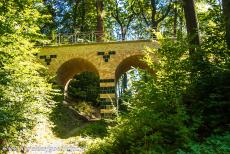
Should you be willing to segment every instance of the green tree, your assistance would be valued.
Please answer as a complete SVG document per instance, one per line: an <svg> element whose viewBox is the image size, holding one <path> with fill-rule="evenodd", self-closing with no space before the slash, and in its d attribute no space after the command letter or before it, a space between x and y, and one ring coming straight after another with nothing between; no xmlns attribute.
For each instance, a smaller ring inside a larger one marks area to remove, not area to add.
<svg viewBox="0 0 230 154"><path fill-rule="evenodd" d="M117 24L118 24L120 32L121 38L121 40L125 40L126 39L126 35L131 23L133 20L135 16L135 14L132 10L133 4L126 0L127 1L115 0L116 1L111 0L107 2L107 12L115 19Z"/></svg>
<svg viewBox="0 0 230 154"><path fill-rule="evenodd" d="M168 37L170 36L179 37L177 38L182 37L183 31L185 27L184 24L184 16L182 4L180 0L173 0L175 1L171 2L171 9L167 16L166 15L165 19L160 22L158 27L161 28L158 30L162 31L163 35Z"/></svg>
<svg viewBox="0 0 230 154"><path fill-rule="evenodd" d="M0 144L0 148L8 146L21 146L30 139L30 132L36 122L38 114L44 112L48 111L47 107L52 103L50 95L52 91L51 85L47 83L48 78L45 77L45 68L38 63L35 54L39 51L33 47L35 43L41 35L39 33L39 27L43 17L38 10L42 9L42 2L39 0L27 0L18 2L13 0L5 0L0 2Z"/></svg>
<svg viewBox="0 0 230 154"><path fill-rule="evenodd" d="M209 9L203 13L198 16L200 20L201 24L201 32L207 36L202 38L202 43L199 50L203 55L203 65L201 70L195 75L191 76L191 85L186 93L184 97L184 102L187 106L187 110L190 116L190 122L189 127L194 129L195 131L194 135L196 136L197 140L203 140L212 135L221 134L229 130L229 121L227 117L229 117L229 110L230 102L228 97L229 95L229 90L227 90L230 86L228 79L230 77L229 70L229 65L230 63L229 58L229 53L225 39L225 29L223 28L225 24L222 15L222 11L220 5L216 1L212 1L209 5Z"/></svg>
<svg viewBox="0 0 230 154"><path fill-rule="evenodd" d="M103 41L104 31L104 18L105 14L104 7L104 1L102 0L96 0L97 17L97 27L96 31L98 34L96 35L97 39L98 42L102 42Z"/></svg>
<svg viewBox="0 0 230 154"><path fill-rule="evenodd" d="M230 48L230 2L227 0L222 0L223 12L225 20L226 30L226 40L228 47L229 50Z"/></svg>
<svg viewBox="0 0 230 154"><path fill-rule="evenodd" d="M186 26L188 39L190 43L190 54L191 62L193 63L192 70L192 76L198 71L202 71L203 55L203 51L199 49L200 44L200 40L198 23L195 6L195 4L194 0L183 0L184 14L185 14Z"/></svg>
<svg viewBox="0 0 230 154"><path fill-rule="evenodd" d="M194 0L183 0L185 17L186 21L186 24L188 36L190 40L191 45L200 45L200 41L198 25L197 17L196 13ZM193 52L195 51L190 51Z"/></svg>
<svg viewBox="0 0 230 154"><path fill-rule="evenodd" d="M44 6L41 11L42 14L48 16L50 20L46 22L41 25L41 31L43 34L50 35L56 32L57 30L58 23L56 21L57 14L57 10L55 8L56 2L57 4L56 0L43 0L43 4Z"/></svg>
<svg viewBox="0 0 230 154"><path fill-rule="evenodd" d="M143 22L145 22L145 23L147 27L152 29L156 31L158 31L158 27L159 23L163 21L168 15L171 10L171 5L172 1L170 0L139 0L134 4L136 4L135 8L133 11L140 15Z"/></svg>
<svg viewBox="0 0 230 154"><path fill-rule="evenodd" d="M58 14L58 19L60 24L58 27L60 32L68 33L81 32L88 32L95 31L97 26L97 11L95 5L95 1L89 0L68 0L64 1L59 1L59 3L57 3L57 8L59 9Z"/></svg>

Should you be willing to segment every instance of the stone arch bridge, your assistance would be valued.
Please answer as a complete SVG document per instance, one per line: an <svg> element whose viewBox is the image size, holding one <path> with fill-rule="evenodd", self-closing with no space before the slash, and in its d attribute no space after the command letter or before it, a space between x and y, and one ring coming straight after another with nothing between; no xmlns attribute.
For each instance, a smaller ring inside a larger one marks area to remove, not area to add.
<svg viewBox="0 0 230 154"><path fill-rule="evenodd" d="M56 82L64 87L67 85L69 80L73 78L74 75L87 71L96 73L100 78L100 101L106 103L110 103L116 99L115 88L116 82L121 75L133 67L138 67L144 69L148 69L148 67L141 59L144 55L144 50L146 46L153 48L159 48L157 41L152 41L143 40L139 41L128 41L116 42L98 43L94 43L66 45L52 46L42 47L37 55L43 64L48 66L49 73L56 76Z"/></svg>

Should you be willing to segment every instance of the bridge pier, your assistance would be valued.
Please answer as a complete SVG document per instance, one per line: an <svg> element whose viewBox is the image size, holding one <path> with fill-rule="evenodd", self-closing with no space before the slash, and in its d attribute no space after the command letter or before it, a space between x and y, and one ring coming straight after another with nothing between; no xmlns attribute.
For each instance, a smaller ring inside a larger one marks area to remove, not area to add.
<svg viewBox="0 0 230 154"><path fill-rule="evenodd" d="M115 111L116 103L116 98L115 83L115 79L100 79L100 102L101 110L100 110L102 118L107 118L112 117Z"/></svg>

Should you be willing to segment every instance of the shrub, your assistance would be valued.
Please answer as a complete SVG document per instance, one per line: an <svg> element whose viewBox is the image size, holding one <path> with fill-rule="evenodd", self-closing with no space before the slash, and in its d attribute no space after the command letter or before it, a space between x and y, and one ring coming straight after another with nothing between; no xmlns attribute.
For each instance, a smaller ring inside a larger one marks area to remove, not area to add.
<svg viewBox="0 0 230 154"><path fill-rule="evenodd" d="M225 134L220 136L219 134L218 136L214 135L212 136L207 138L204 142L200 144L198 143L190 143L187 151L180 150L176 153L179 154L229 154L230 152L230 134L228 133Z"/></svg>

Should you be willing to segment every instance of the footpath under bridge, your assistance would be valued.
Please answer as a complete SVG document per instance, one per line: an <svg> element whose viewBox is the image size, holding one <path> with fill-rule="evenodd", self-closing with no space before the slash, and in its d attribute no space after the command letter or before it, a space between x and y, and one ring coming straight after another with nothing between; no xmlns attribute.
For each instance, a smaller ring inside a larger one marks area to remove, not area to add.
<svg viewBox="0 0 230 154"><path fill-rule="evenodd" d="M154 72L154 70L150 69L146 63L142 59L146 53L144 51L146 47L159 48L159 43L155 40L152 41L148 40L118 41L116 42L112 41L106 42L95 42L97 36L91 37L85 35L80 41L80 36L75 35L67 35L61 34L57 36L56 42L49 45L41 48L39 54L38 52L38 57L43 64L48 66L49 74L56 76L56 80L57 84L62 85L65 90L67 89L69 81L77 74L88 71L96 73L100 78L100 101L102 105L108 106L116 102L115 85L121 75L126 72L133 67L145 69L149 70L150 72ZM152 56L153 60L156 61L156 57L153 53ZM88 37L92 40L88 42L86 41ZM93 43L92 39L95 40Z"/></svg>

